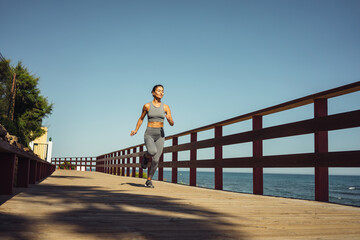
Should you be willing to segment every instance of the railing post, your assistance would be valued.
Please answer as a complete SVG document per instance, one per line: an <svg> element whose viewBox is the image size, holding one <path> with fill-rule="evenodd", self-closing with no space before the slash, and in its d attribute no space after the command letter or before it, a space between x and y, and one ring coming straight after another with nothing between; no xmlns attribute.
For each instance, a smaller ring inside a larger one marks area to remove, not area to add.
<svg viewBox="0 0 360 240"><path fill-rule="evenodd" d="M39 162L37 162L36 168L37 166L36 175L36 181L39 182L41 178L41 163Z"/></svg>
<svg viewBox="0 0 360 240"><path fill-rule="evenodd" d="M114 173L112 174L116 175L118 174L117 171L117 166L115 166L117 163L117 158L116 160L117 154L117 153L116 151L113 155L115 159L113 161L113 165L114 165L113 167L114 171L113 169Z"/></svg>
<svg viewBox="0 0 360 240"><path fill-rule="evenodd" d="M117 166L115 167L116 171L116 175L119 176L120 176L120 166L119 168L120 161L119 156L120 158L120 151L117 151L115 154L117 158L115 161L115 163Z"/></svg>
<svg viewBox="0 0 360 240"><path fill-rule="evenodd" d="M37 173L36 174L37 168L37 161L35 160L30 160L30 169L29 184L34 184L36 183L36 179Z"/></svg>
<svg viewBox="0 0 360 240"><path fill-rule="evenodd" d="M163 167L159 167L158 170L158 179L159 181L163 181ZM163 154L164 156L163 152L160 157L159 162L162 163L163 161Z"/></svg>
<svg viewBox="0 0 360 240"><path fill-rule="evenodd" d="M196 167L190 167L190 186L196 186L196 180L197 182L196 175ZM190 164L195 164L197 159L197 149L191 149L190 152ZM197 142L197 132L192 132L191 135L191 143L193 143Z"/></svg>
<svg viewBox="0 0 360 240"><path fill-rule="evenodd" d="M42 162L41 165L41 180L45 179L45 163Z"/></svg>
<svg viewBox="0 0 360 240"><path fill-rule="evenodd" d="M262 195L263 195L263 168L261 167L256 167L254 168L253 169L253 194ZM263 147L262 140L256 140L254 141L253 142L253 157L262 157L263 155ZM253 130L257 130L262 129L262 116L253 116L252 121L253 126Z"/></svg>
<svg viewBox="0 0 360 240"><path fill-rule="evenodd" d="M38 179L39 183L42 179L42 171L43 173L42 168L43 167L42 164L43 166L42 162L38 162L39 170L39 174Z"/></svg>
<svg viewBox="0 0 360 240"><path fill-rule="evenodd" d="M41 165L41 179L42 181L45 177L45 163L42 162Z"/></svg>
<svg viewBox="0 0 360 240"><path fill-rule="evenodd" d="M176 167L172 167L172 183L177 183L178 168ZM174 163L178 161L178 153L179 152L175 151L173 152L172 153L172 162ZM172 142L173 140L173 146L179 145L178 144L178 137L173 137Z"/></svg>
<svg viewBox="0 0 360 240"><path fill-rule="evenodd" d="M125 162L125 158L124 158L122 159L121 160L121 161L123 165L121 168L121 176L125 176L125 167L124 166ZM124 154L126 153L124 149L122 152L122 155L126 155Z"/></svg>
<svg viewBox="0 0 360 240"><path fill-rule="evenodd" d="M102 161L97 161L103 158L103 154L102 156L97 156L96 159L96 171L99 172L104 172L103 167L101 167L99 166L104 164L104 162Z"/></svg>
<svg viewBox="0 0 360 240"><path fill-rule="evenodd" d="M14 179L16 155L12 153L0 153L1 162L0 163L1 164L0 171L0 194L6 194L11 195L13 192Z"/></svg>
<svg viewBox="0 0 360 240"><path fill-rule="evenodd" d="M139 178L143 178L143 170L140 164L139 171ZM139 148L139 152L143 152L143 146L140 146ZM141 161L142 155L141 157L140 155L139 160L139 164Z"/></svg>
<svg viewBox="0 0 360 240"><path fill-rule="evenodd" d="M130 175L130 169L129 165L126 169L126 176L129 177ZM130 157L128 157L126 161L127 164L130 164ZM127 152L127 154L130 154L130 149L128 149Z"/></svg>
<svg viewBox="0 0 360 240"><path fill-rule="evenodd" d="M110 174L115 175L117 174L116 169L116 167L114 166L116 163L116 153L112 153L111 156L113 158L115 158L111 160L112 168L111 166L112 172L112 173Z"/></svg>
<svg viewBox="0 0 360 240"><path fill-rule="evenodd" d="M100 163L101 166L102 164L102 167L100 167L100 171L103 173L105 173L105 159L104 161L105 155L103 155L100 157L102 160Z"/></svg>
<svg viewBox="0 0 360 240"><path fill-rule="evenodd" d="M107 174L111 174L111 169L110 164L111 166L111 160L106 160L106 170ZM107 154L106 157L106 158L110 158L111 156L111 154Z"/></svg>
<svg viewBox="0 0 360 240"><path fill-rule="evenodd" d="M132 171L131 175L132 177L136 177L136 168L134 167L132 167L131 173ZM133 157L132 159L132 163L135 164L136 162L136 157ZM133 153L136 153L137 149L135 146L133 149Z"/></svg>
<svg viewBox="0 0 360 240"><path fill-rule="evenodd" d="M224 189L223 188L223 169L221 165L221 163L223 156L223 148L221 144L216 144L214 148L215 154L215 189L220 190ZM216 126L215 129L215 137L216 139L222 137L222 126Z"/></svg>
<svg viewBox="0 0 360 240"><path fill-rule="evenodd" d="M18 158L18 167L17 180L17 184L16 182L17 187L28 187L29 183L30 162L30 159L26 158ZM47 174L48 176L48 173Z"/></svg>
<svg viewBox="0 0 360 240"><path fill-rule="evenodd" d="M106 173L106 160L104 159L106 156L107 155L103 155L102 158L103 158L102 165L103 165L102 170L103 173Z"/></svg>
<svg viewBox="0 0 360 240"><path fill-rule="evenodd" d="M111 160L107 160L106 163L107 161L107 173L110 174L111 174L111 169L110 164L111 166ZM111 154L108 154L106 155L108 159L109 158L111 157Z"/></svg>
<svg viewBox="0 0 360 240"><path fill-rule="evenodd" d="M329 198L329 188L328 171L328 167L315 167L315 200L318 201L328 202ZM322 131L318 132L315 132L315 153L323 153L328 152L328 131ZM314 104L314 116L315 118L327 116L328 112L327 99L323 98L324 99L315 99Z"/></svg>
<svg viewBox="0 0 360 240"><path fill-rule="evenodd" d="M41 163L41 179L42 181L45 177L44 176L44 167L45 165L42 161Z"/></svg>
<svg viewBox="0 0 360 240"><path fill-rule="evenodd" d="M98 165L100 165L98 161L96 161L100 158L97 156L96 158L95 167L95 171L98 172L100 171Z"/></svg>
<svg viewBox="0 0 360 240"><path fill-rule="evenodd" d="M110 160L107 161L108 167L108 174L111 174L111 169L112 171L111 166L112 161ZM110 154L108 154L108 158L111 158L112 155Z"/></svg>

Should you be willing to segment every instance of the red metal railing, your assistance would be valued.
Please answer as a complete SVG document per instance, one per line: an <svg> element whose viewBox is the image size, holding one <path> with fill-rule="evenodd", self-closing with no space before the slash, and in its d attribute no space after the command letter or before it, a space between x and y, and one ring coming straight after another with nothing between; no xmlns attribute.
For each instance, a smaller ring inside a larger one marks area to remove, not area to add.
<svg viewBox="0 0 360 240"><path fill-rule="evenodd" d="M92 169L96 167L96 158L94 157L67 157L63 158L52 158L50 162L56 166L56 168L60 168L60 166L66 164L64 163L69 163L74 169L72 170L76 170L87 171L88 167L90 172Z"/></svg>
<svg viewBox="0 0 360 240"><path fill-rule="evenodd" d="M315 168L315 201L329 201L328 167L360 167L360 151L328 152L328 131L351 128L360 126L360 110L351 111L332 115L328 115L328 99L360 90L360 81L350 84L308 96L250 113L198 128L166 137L166 140L172 140L172 146L165 147L163 153L171 153L173 160L164 162L163 155L160 159L158 174L158 179L163 181L163 168L172 168L172 182L177 184L177 168L190 168L190 186L196 186L196 168L213 168L215 188L221 190L223 186L223 168L253 168L253 193L263 195L263 168L289 168L310 167ZM134 178L136 169L139 168L139 177L142 177L142 170L137 160L142 156L144 143L117 151L102 155L97 157L96 171L105 173L130 176L130 168L132 168L132 175ZM315 151L310 153L279 155L263 156L263 140L295 136L314 133L314 147ZM263 116L303 106L309 104L314 104L314 118L265 128L262 122ZM223 158L223 146L248 142L253 142L252 157ZM252 120L252 130L223 136L223 127L246 120ZM202 160L197 160L197 150L211 147L214 149L214 159ZM197 133L213 129L215 138L197 141ZM185 161L178 161L178 155L179 151L190 151L190 159ZM178 144L178 137L190 135L190 143Z"/></svg>
<svg viewBox="0 0 360 240"><path fill-rule="evenodd" d="M55 170L55 166L41 159L37 156L11 145L7 142L0 140L0 194L13 194L14 187L27 187L31 184L34 184L46 178L52 174Z"/></svg>

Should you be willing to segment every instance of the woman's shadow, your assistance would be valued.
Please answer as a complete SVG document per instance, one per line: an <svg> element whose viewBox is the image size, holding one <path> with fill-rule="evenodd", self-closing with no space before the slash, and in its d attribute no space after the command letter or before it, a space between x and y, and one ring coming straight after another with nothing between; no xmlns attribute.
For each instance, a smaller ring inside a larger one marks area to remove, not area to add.
<svg viewBox="0 0 360 240"><path fill-rule="evenodd" d="M122 183L118 185L129 185L135 187L146 187L145 184L131 183Z"/></svg>

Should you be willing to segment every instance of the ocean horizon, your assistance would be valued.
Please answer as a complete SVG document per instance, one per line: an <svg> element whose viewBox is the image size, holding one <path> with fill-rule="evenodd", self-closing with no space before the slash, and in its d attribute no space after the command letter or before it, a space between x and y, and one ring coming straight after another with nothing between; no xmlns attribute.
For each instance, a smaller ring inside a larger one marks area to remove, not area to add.
<svg viewBox="0 0 360 240"><path fill-rule="evenodd" d="M263 188L265 196L270 196L310 200L315 200L315 176L311 174L263 173ZM354 175L329 175L329 202L339 204L355 206L360 207L360 176ZM232 172L223 172L223 190L226 191L253 194L252 173ZM214 189L214 172L201 171L197 171L197 187L201 187L210 189ZM189 185L189 171L178 171L178 184ZM171 182L171 170L164 169L164 181ZM158 177L157 171L153 179L157 181Z"/></svg>

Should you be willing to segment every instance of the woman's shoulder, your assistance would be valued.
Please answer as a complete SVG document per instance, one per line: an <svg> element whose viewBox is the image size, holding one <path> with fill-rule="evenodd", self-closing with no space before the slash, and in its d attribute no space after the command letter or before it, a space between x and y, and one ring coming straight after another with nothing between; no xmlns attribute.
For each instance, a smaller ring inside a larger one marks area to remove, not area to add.
<svg viewBox="0 0 360 240"><path fill-rule="evenodd" d="M145 103L143 107L144 110L148 111L150 108L150 101L149 103Z"/></svg>
<svg viewBox="0 0 360 240"><path fill-rule="evenodd" d="M169 110L171 108L166 104L164 104L164 108L165 110Z"/></svg>

